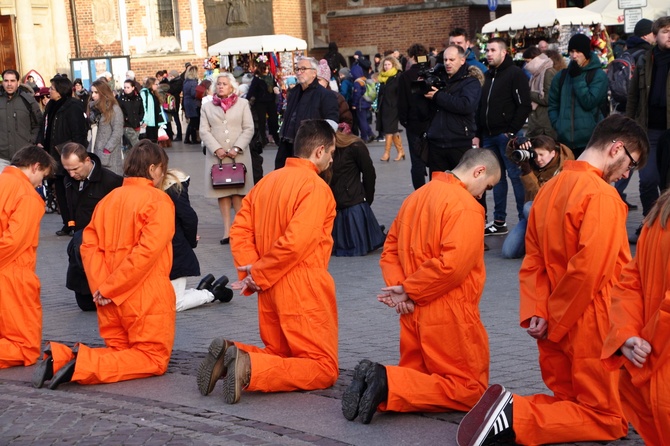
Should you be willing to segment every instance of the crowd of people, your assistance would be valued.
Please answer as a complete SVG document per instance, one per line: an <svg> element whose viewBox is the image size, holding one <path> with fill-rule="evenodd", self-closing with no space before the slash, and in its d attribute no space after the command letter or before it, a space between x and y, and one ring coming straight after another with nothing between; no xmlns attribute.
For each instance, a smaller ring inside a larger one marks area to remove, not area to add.
<svg viewBox="0 0 670 446"><path fill-rule="evenodd" d="M376 412L467 411L456 433L459 446L514 442L522 444L613 440L626 436L629 421L648 444L662 444L669 433L669 395L659 390L670 367L666 353L667 285L670 194L661 180L670 147L670 17L640 21L623 52L636 50L625 105L607 100L613 94L612 65L606 73L589 37L577 33L568 40L569 64L552 47L539 44L524 51L525 66L517 66L504 39L491 37L486 46L486 65L477 60L466 30L452 30L441 54L416 43L407 50L407 58L396 51L369 59L357 51L350 68L334 43L322 60L301 56L295 60L295 86L281 85L262 61L251 74L236 69L202 80L196 67L157 73L139 85L131 71L117 95L110 78L96 79L86 91L81 81L55 75L48 92L20 85L20 73L6 69L0 94L0 122L7 130L0 139L0 347L0 368L35 364L33 386L55 389L65 382L106 383L164 374L172 352L176 312L212 302L230 302L236 289L243 295L257 294L262 347L216 337L197 373L198 390L208 396L222 379L225 403L235 404L249 391L272 392L328 388L338 379L338 329L335 284L327 269L330 256L363 256L382 247L380 265L385 284L376 299L400 314L400 361L396 367L362 359L341 399L344 418L370 424ZM542 376L552 395L513 395L500 384L489 385L488 335L478 312L486 277L484 261L485 236L505 235L503 258L521 258L519 323L537 343ZM64 225L57 235L69 235L67 283L82 311L96 311L104 348L41 341L40 279L35 275L36 251L44 205L34 188L51 176ZM186 289L186 276L201 276L195 249L198 218L189 201L189 174L169 168L165 142L179 139L203 146L206 197L217 198L223 222L222 244L229 244L239 280L206 274L195 289ZM382 162L405 159L399 123L406 132L414 191L405 200L387 233L371 210L377 175L367 144L376 139L385 142ZM626 237L625 183L635 169L640 171L640 194L645 218L634 237ZM211 182L210 171L215 166L250 166L254 174L224 189ZM263 176L261 151L271 138L277 146L274 171ZM510 232L507 225L508 176L512 185L519 222ZM493 191L493 218L488 224L485 192ZM181 104L188 122L183 133L179 111ZM631 259L629 244L638 242L637 255ZM377 133L370 130L374 111Z"/></svg>

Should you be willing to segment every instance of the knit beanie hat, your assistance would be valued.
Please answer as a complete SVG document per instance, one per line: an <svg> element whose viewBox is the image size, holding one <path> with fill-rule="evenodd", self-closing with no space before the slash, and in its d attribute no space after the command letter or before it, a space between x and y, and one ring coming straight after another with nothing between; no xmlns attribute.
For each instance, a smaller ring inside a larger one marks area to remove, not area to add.
<svg viewBox="0 0 670 446"><path fill-rule="evenodd" d="M590 59L591 55L591 43L590 38L583 34L575 34L569 41L568 48L568 52L575 50L585 55L586 59Z"/></svg>
<svg viewBox="0 0 670 446"><path fill-rule="evenodd" d="M350 79L351 77L350 69L346 67L344 67L339 70L339 75L344 77L346 79Z"/></svg>
<svg viewBox="0 0 670 446"><path fill-rule="evenodd" d="M652 33L652 27L653 23L651 20L642 18L644 19L639 20L635 26L634 31L634 35L638 37L643 37L651 33Z"/></svg>
<svg viewBox="0 0 670 446"><path fill-rule="evenodd" d="M318 66L317 71L317 77L325 79L326 81L330 81L331 77L331 73L330 68L327 61L325 59L321 59Z"/></svg>

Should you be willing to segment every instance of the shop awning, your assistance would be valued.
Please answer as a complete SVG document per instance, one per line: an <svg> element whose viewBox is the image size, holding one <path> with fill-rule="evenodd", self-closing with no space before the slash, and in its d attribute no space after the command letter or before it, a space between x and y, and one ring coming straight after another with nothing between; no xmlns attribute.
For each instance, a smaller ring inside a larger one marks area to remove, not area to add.
<svg viewBox="0 0 670 446"><path fill-rule="evenodd" d="M602 23L607 26L624 25L624 10L618 8L618 0L598 0L588 5L583 9L602 14ZM641 8L643 17L652 20L652 21L660 17L670 15L670 2L667 0L647 0L647 6Z"/></svg>
<svg viewBox="0 0 670 446"><path fill-rule="evenodd" d="M482 29L482 33L501 32L506 32L512 30L530 29L540 27L550 27L557 23L561 25L589 25L601 22L601 16L599 13L582 9L580 8L573 7L569 8L550 9L539 11L524 12L508 14L484 25Z"/></svg>
<svg viewBox="0 0 670 446"><path fill-rule="evenodd" d="M281 52L307 49L307 45L306 41L287 35L261 35L245 37L229 38L222 41L209 47L207 52L210 56L268 52Z"/></svg>

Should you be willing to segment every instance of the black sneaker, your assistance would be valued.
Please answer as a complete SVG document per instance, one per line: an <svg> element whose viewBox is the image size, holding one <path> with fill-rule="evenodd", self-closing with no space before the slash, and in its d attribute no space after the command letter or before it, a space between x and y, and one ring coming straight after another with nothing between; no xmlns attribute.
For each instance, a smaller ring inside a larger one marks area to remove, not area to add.
<svg viewBox="0 0 670 446"><path fill-rule="evenodd" d="M505 222L499 223L494 221L486 226L484 233L485 236L496 235L504 235L508 233L508 229Z"/></svg>
<svg viewBox="0 0 670 446"><path fill-rule="evenodd" d="M513 420L513 401L512 394L504 389L500 384L494 384L487 390L477 403L465 416L460 423L457 432L457 446L479 446L495 444L514 443L515 435L512 424Z"/></svg>

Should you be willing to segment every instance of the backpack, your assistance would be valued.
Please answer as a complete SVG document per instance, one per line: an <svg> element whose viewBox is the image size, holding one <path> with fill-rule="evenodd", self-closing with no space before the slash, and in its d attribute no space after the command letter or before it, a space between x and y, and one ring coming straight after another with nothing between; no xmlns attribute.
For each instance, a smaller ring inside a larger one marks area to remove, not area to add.
<svg viewBox="0 0 670 446"><path fill-rule="evenodd" d="M170 94L171 93L166 93L165 97L165 101L162 105L164 110L168 112L174 112L176 108L176 103L174 95Z"/></svg>
<svg viewBox="0 0 670 446"><path fill-rule="evenodd" d="M627 100L629 85L634 73L637 59L641 53L645 51L644 49L639 49L634 52L624 51L619 58L615 59L608 65L607 70L608 83L612 99L620 104L625 104Z"/></svg>
<svg viewBox="0 0 670 446"><path fill-rule="evenodd" d="M369 78L366 82L365 87L365 92L363 96L363 99L368 102L371 103L375 101L377 97L377 91L376 87L375 82L370 79Z"/></svg>

